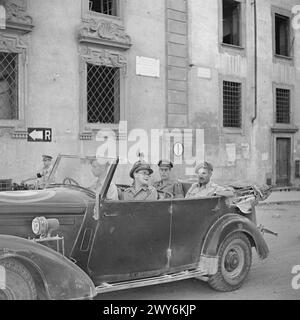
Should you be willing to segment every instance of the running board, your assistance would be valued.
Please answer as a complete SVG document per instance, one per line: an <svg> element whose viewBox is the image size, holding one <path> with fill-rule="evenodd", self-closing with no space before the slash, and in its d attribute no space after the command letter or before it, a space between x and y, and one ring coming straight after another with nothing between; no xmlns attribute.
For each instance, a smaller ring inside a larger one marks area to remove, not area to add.
<svg viewBox="0 0 300 320"><path fill-rule="evenodd" d="M96 292L97 294L115 291L135 288L147 286L160 284L192 278L197 278L203 281L208 281L208 277L202 271L196 270L186 271L174 274L170 274L156 277L141 279L137 280L127 281L116 283L102 283L100 286L96 287Z"/></svg>

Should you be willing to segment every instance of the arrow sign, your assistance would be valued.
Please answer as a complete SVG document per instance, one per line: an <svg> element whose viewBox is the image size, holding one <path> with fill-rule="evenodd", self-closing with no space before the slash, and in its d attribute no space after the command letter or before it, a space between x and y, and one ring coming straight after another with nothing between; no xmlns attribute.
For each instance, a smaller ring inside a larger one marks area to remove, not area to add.
<svg viewBox="0 0 300 320"><path fill-rule="evenodd" d="M30 134L29 132L29 137L33 139L34 141L38 140L42 140L43 138L43 131L39 131L36 130L32 131Z"/></svg>
<svg viewBox="0 0 300 320"><path fill-rule="evenodd" d="M27 141L32 142L51 142L52 140L52 129L50 128L28 128L28 136Z"/></svg>

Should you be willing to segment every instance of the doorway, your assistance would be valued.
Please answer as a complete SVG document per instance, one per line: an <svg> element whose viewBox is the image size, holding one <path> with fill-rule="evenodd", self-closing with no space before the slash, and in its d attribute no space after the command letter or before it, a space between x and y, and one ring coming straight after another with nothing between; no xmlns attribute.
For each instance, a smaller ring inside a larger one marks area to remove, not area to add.
<svg viewBox="0 0 300 320"><path fill-rule="evenodd" d="M290 185L291 169L291 139L289 138L276 138L276 185L279 186L286 186Z"/></svg>

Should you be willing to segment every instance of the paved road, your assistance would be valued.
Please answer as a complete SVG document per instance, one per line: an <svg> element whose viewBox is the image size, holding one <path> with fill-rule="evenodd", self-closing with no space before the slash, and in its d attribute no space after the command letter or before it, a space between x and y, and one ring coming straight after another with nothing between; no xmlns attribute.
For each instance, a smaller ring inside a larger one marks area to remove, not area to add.
<svg viewBox="0 0 300 320"><path fill-rule="evenodd" d="M300 265L300 204L282 204L280 205L270 205L259 207L257 209L258 222L271 229L279 233L278 238L267 234L265 237L270 249L270 256L264 261L259 260L255 252L253 252L253 264L249 275L242 288L237 291L228 293L220 293L211 289L206 283L193 279L167 284L109 293L98 295L97 300L158 300L169 299L167 300L186 299L196 300L209 299L219 300L222 299L241 299L245 300L252 299L256 300L263 299L273 300L280 299L300 299L300 290L293 290L291 284L293 276L291 271L294 265Z"/></svg>

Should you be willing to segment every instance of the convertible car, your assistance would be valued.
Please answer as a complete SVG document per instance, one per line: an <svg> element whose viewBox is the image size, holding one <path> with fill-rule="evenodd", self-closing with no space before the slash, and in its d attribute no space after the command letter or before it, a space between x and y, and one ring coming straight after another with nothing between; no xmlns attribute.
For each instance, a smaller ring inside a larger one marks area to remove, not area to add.
<svg viewBox="0 0 300 320"><path fill-rule="evenodd" d="M50 183L42 190L12 191L0 192L0 299L91 299L100 293L111 291L164 283L190 278L195 278L205 281L216 290L229 291L238 289L243 283L250 269L252 257L252 248L255 248L260 258L266 258L269 252L261 231L256 224L255 210L244 213L227 198L220 196L197 199L175 199L169 194L160 193L159 199L155 201L107 201L106 196L111 183L116 183L120 195L130 183L128 174L118 160L102 159L102 182L96 191L91 187L97 179L93 176L91 168L92 158L66 155L58 155L49 179ZM188 190L189 185L185 184L183 189Z"/></svg>

